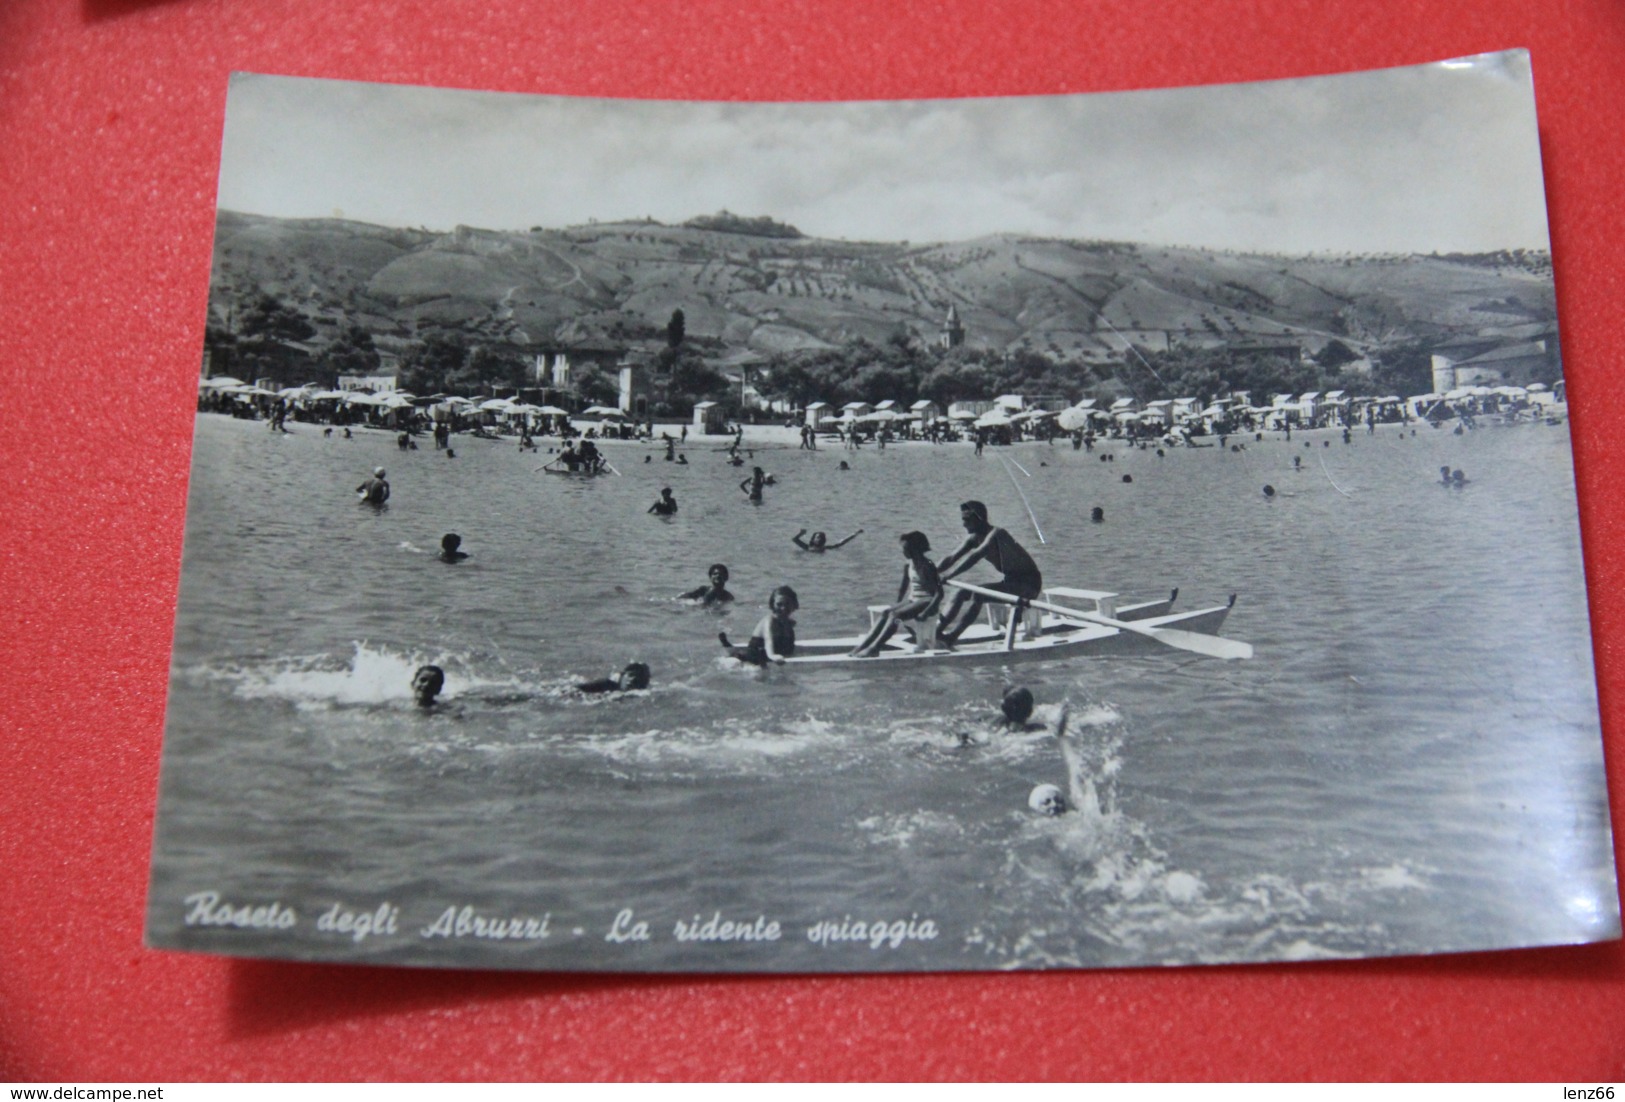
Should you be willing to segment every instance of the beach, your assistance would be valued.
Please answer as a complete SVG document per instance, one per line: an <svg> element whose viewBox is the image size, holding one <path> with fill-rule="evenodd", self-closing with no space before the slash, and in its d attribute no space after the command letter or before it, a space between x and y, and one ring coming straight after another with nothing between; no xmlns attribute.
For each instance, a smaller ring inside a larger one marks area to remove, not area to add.
<svg viewBox="0 0 1625 1102"><path fill-rule="evenodd" d="M1388 955L1589 940L1617 926L1567 427L1537 423L1456 434L1424 425L1249 439L1245 450L1024 443L975 454L970 444L799 448L796 429L745 425L746 468L728 464L729 436L690 437L672 463L659 442L602 441L616 475L555 479L536 473L550 447L456 437L454 460L431 447L402 453L391 433L356 431L354 439L199 414L149 916L155 945L305 959L548 969L783 971L1026 968ZM884 674L865 669L743 668L722 657L717 632L747 636L775 585L796 588L802 637L860 632L868 604L892 600L902 566L897 535L918 528L940 558L963 538L957 505L976 498L1031 551L1050 585L1088 586L1193 609L1238 595L1224 634L1254 644L1255 658L1231 663L1179 652ZM1032 689L1043 719L1067 701L1101 802L1098 814L1035 818L1025 804L1034 784L1065 781L1053 735L991 730L1001 692L1016 683ZM301 918L283 930L186 922L208 892L222 905L278 905ZM571 688L635 660L650 664L650 690L586 699ZM730 566L734 606L719 613L676 601L716 561ZM423 713L407 694L412 669L428 661L447 671L441 707ZM392 933L316 928L333 907L361 916L393 907ZM357 505L352 489L374 466L386 466L394 493L381 511ZM799 528L863 534L841 550L808 555L790 541ZM459 532L470 559L451 567L433 558L442 533ZM776 476L756 505L738 487L752 464ZM682 506L672 518L645 511L664 486ZM1441 465L1467 471L1464 488L1438 486Z"/></svg>

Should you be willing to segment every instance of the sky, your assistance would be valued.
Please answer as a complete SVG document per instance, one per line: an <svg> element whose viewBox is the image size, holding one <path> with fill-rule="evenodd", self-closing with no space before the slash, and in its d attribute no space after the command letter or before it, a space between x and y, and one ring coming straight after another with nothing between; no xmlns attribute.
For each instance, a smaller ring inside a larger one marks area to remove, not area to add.
<svg viewBox="0 0 1625 1102"><path fill-rule="evenodd" d="M1286 253L1478 251L1549 247L1534 100L1527 53L1511 51L1422 66L1287 81L1089 95L852 103L688 103L537 96L236 74L228 98L218 199L221 209L285 217L339 217L386 225L527 230L647 217L671 224L724 210L791 223L810 236L871 241L949 242L1002 233Z"/></svg>

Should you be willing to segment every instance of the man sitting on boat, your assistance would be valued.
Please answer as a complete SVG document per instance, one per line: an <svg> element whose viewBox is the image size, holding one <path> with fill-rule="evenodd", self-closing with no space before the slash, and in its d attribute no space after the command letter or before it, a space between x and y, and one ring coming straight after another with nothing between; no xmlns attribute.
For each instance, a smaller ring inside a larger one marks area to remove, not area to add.
<svg viewBox="0 0 1625 1102"><path fill-rule="evenodd" d="M960 506L962 522L969 536L956 550L936 565L942 580L946 583L980 561L985 561L1002 575L999 580L984 587L1008 594L1021 600L1031 600L1040 597L1043 587L1042 576L1035 562L1008 531L990 524L985 504L971 499ZM959 588L942 617L939 641L951 645L976 618L987 598Z"/></svg>
<svg viewBox="0 0 1625 1102"><path fill-rule="evenodd" d="M595 474L599 472L605 461L594 443L590 440L584 438L580 443L577 455L579 464L586 472Z"/></svg>

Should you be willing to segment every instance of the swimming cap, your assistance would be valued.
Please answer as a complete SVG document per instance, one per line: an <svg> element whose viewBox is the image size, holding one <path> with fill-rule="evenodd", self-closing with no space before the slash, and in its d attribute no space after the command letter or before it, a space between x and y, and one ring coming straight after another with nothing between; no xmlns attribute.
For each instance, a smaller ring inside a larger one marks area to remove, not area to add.
<svg viewBox="0 0 1625 1102"><path fill-rule="evenodd" d="M962 503L960 507L961 511L968 511L978 516L985 522L988 518L987 508L984 503L975 500L971 500Z"/></svg>
<svg viewBox="0 0 1625 1102"><path fill-rule="evenodd" d="M379 467L374 469L374 477L385 477L385 468Z"/></svg>
<svg viewBox="0 0 1625 1102"><path fill-rule="evenodd" d="M1028 800L1029 809L1046 815L1059 815L1066 810L1065 801L1060 790L1055 784L1038 784L1031 790Z"/></svg>

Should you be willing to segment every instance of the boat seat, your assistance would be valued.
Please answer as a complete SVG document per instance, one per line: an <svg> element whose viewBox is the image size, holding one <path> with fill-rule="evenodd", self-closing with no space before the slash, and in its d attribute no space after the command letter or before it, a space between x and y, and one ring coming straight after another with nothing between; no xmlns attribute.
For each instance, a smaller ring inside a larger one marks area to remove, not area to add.
<svg viewBox="0 0 1625 1102"><path fill-rule="evenodd" d="M1068 587L1047 587L1044 592L1044 599L1058 604L1093 605L1093 608L1081 607L1081 611L1092 611L1099 615L1113 619L1117 618L1116 605L1118 594L1110 592Z"/></svg>
<svg viewBox="0 0 1625 1102"><path fill-rule="evenodd" d="M900 622L899 628L913 636L912 649L916 652L939 650L938 633L940 625L937 613L933 613L921 619ZM871 629L878 624L890 605L868 605L867 609L870 619Z"/></svg>
<svg viewBox="0 0 1625 1102"><path fill-rule="evenodd" d="M988 601L984 606L989 627L1002 633L1006 628L1012 606L992 601ZM1042 627L1042 612L1038 609L1029 606L1024 609L1021 633L1024 638L1033 639L1040 637Z"/></svg>

